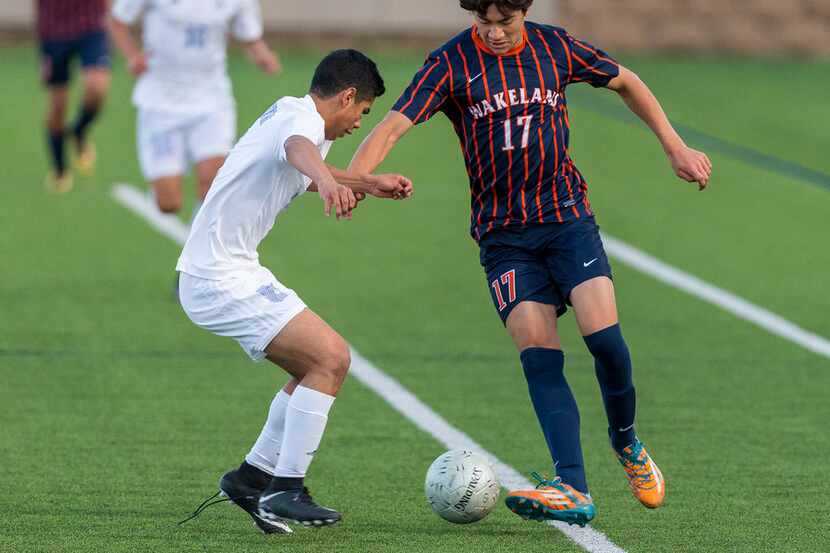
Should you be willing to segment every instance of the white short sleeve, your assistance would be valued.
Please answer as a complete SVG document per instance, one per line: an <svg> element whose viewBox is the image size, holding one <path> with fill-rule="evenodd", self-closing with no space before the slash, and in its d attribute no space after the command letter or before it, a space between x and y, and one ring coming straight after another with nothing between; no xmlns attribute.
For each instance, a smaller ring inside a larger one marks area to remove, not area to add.
<svg viewBox="0 0 830 553"><path fill-rule="evenodd" d="M287 120L283 121L278 130L276 145L276 152L278 160L282 162L287 162L287 156L285 148L285 144L288 139L293 136L302 136L309 139L316 147L320 148L325 142L325 132L323 120L315 114L297 113Z"/></svg>
<svg viewBox="0 0 830 553"><path fill-rule="evenodd" d="M234 38L244 42L248 42L257 40L261 38L263 33L263 23L259 4L258 0L241 0L239 9L232 21L230 29Z"/></svg>
<svg viewBox="0 0 830 553"><path fill-rule="evenodd" d="M123 23L130 25L134 24L149 4L149 0L115 0L111 13L113 18Z"/></svg>

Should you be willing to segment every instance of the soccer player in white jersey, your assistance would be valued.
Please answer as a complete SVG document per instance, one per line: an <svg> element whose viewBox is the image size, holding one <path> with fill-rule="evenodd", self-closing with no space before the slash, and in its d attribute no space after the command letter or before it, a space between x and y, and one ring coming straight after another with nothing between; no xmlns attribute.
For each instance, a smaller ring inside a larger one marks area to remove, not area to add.
<svg viewBox="0 0 830 553"><path fill-rule="evenodd" d="M280 61L262 40L263 29L258 0L115 0L111 13L110 30L114 42L126 58L131 72L138 77L132 100L138 109L137 128L137 144L140 163L145 179L151 183L159 209L169 214L181 210L183 176L192 162L196 177L199 201L203 200L236 136L236 116L231 84L226 68L227 39L230 34L240 41L251 59L266 73L274 73L280 70ZM143 28L143 48L136 45L129 28L140 20Z"/></svg>
<svg viewBox="0 0 830 553"><path fill-rule="evenodd" d="M303 303L296 293L279 282L271 272L259 264L257 247L295 197L309 190L320 193L327 216L334 209L338 218L350 218L358 197L368 195L399 200L411 196L412 182L399 175L354 175L329 166L323 161L333 141L355 131L375 100L386 90L374 62L356 50L338 50L325 57L315 71L309 94L302 98L286 97L279 100L254 123L229 154L194 221L177 266L180 276L180 301L189 318L199 326L221 336L234 338L254 361L267 359L282 368L293 377L273 399L263 431L239 468L226 473L220 480L220 492L248 513L265 533L289 533L288 521L317 526L337 523L342 515L313 502L302 481L322 438L330 409L350 366L350 354L346 341Z"/></svg>

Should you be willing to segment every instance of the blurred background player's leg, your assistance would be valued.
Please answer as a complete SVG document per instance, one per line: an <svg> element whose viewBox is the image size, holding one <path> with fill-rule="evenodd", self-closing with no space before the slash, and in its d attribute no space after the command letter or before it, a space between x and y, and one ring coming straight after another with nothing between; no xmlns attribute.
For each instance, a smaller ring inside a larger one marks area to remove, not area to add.
<svg viewBox="0 0 830 553"><path fill-rule="evenodd" d="M96 151L92 142L87 139L89 127L97 117L105 101L110 81L110 64L106 34L101 31L88 34L80 39L80 53L82 66L84 70L84 92L81 105L76 118L71 128L76 147L77 155L76 166L82 174L88 175L93 172L96 159Z"/></svg>
<svg viewBox="0 0 830 553"><path fill-rule="evenodd" d="M225 160L225 155L207 158L195 164L195 170L197 182L197 200L190 217L191 224L198 213L214 179Z"/></svg>
<svg viewBox="0 0 830 553"><path fill-rule="evenodd" d="M215 178L234 142L236 134L236 112L232 106L205 115L197 120L192 126L188 128L186 141L189 155L195 162L195 170L197 181L197 202L191 215L191 222L196 216Z"/></svg>
<svg viewBox="0 0 830 553"><path fill-rule="evenodd" d="M65 130L64 128L68 102L69 90L69 64L72 52L71 43L62 41L42 41L41 48L42 80L48 91L48 104L46 120L47 142L52 170L47 174L46 183L49 188L57 192L68 192L72 187L72 176L66 165L64 141Z"/></svg>
<svg viewBox="0 0 830 553"><path fill-rule="evenodd" d="M164 213L178 213L181 209L183 202L183 178L180 174L175 176L161 177L152 181L151 185L158 208Z"/></svg>
<svg viewBox="0 0 830 553"><path fill-rule="evenodd" d="M187 168L187 154L185 148L184 132L175 114L171 114L140 109L137 118L137 145L140 164L144 178L149 182L158 208L165 213L178 213L182 206L183 200L182 196L183 176Z"/></svg>

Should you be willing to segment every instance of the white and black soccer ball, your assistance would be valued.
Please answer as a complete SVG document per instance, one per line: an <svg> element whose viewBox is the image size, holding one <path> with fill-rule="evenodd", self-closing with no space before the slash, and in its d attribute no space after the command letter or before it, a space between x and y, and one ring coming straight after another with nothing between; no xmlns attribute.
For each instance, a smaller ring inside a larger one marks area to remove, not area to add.
<svg viewBox="0 0 830 553"><path fill-rule="evenodd" d="M427 472L425 484L425 492L428 503L434 512L444 519L452 523L463 524L475 522L485 518L493 509L498 499L500 487L496 473L486 458L476 453L465 450L451 450L441 455L432 463Z"/></svg>

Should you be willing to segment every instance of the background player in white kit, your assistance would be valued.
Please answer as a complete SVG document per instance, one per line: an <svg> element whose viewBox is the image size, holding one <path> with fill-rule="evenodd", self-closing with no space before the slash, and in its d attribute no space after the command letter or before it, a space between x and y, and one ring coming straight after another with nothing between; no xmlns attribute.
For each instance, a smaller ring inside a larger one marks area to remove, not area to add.
<svg viewBox="0 0 830 553"><path fill-rule="evenodd" d="M270 271L258 263L257 247L273 226L279 213L306 190L318 191L325 204L325 213L349 218L357 203L355 194L400 199L411 196L412 183L400 175L353 175L326 165L324 159L333 141L356 130L375 99L386 91L375 63L355 50L338 50L325 57L315 71L309 94L302 98L286 97L278 101L254 123L229 154L195 220L176 269L181 272L180 301L191 321L218 335L234 338L254 361L266 358L286 370L293 378L275 397L260 436L240 467L225 474L220 481L220 491L247 512L265 533L289 533L286 520L317 526L335 523L342 517L337 511L315 505L302 481L320 443L329 412L350 365L349 349L344 339L306 306L296 293L279 282Z"/></svg>
<svg viewBox="0 0 830 553"><path fill-rule="evenodd" d="M204 198L236 136L236 116L231 84L226 67L228 35L240 41L251 59L265 72L274 73L280 70L279 60L262 39L263 28L258 0L115 0L112 10L110 28L113 40L126 58L131 72L139 77L133 93L133 102L138 107L137 142L140 165L145 178L152 184L158 206L162 212L175 213L182 208L182 178L191 162L195 170L199 201ZM140 20L143 27L143 50L132 39L129 27Z"/></svg>

